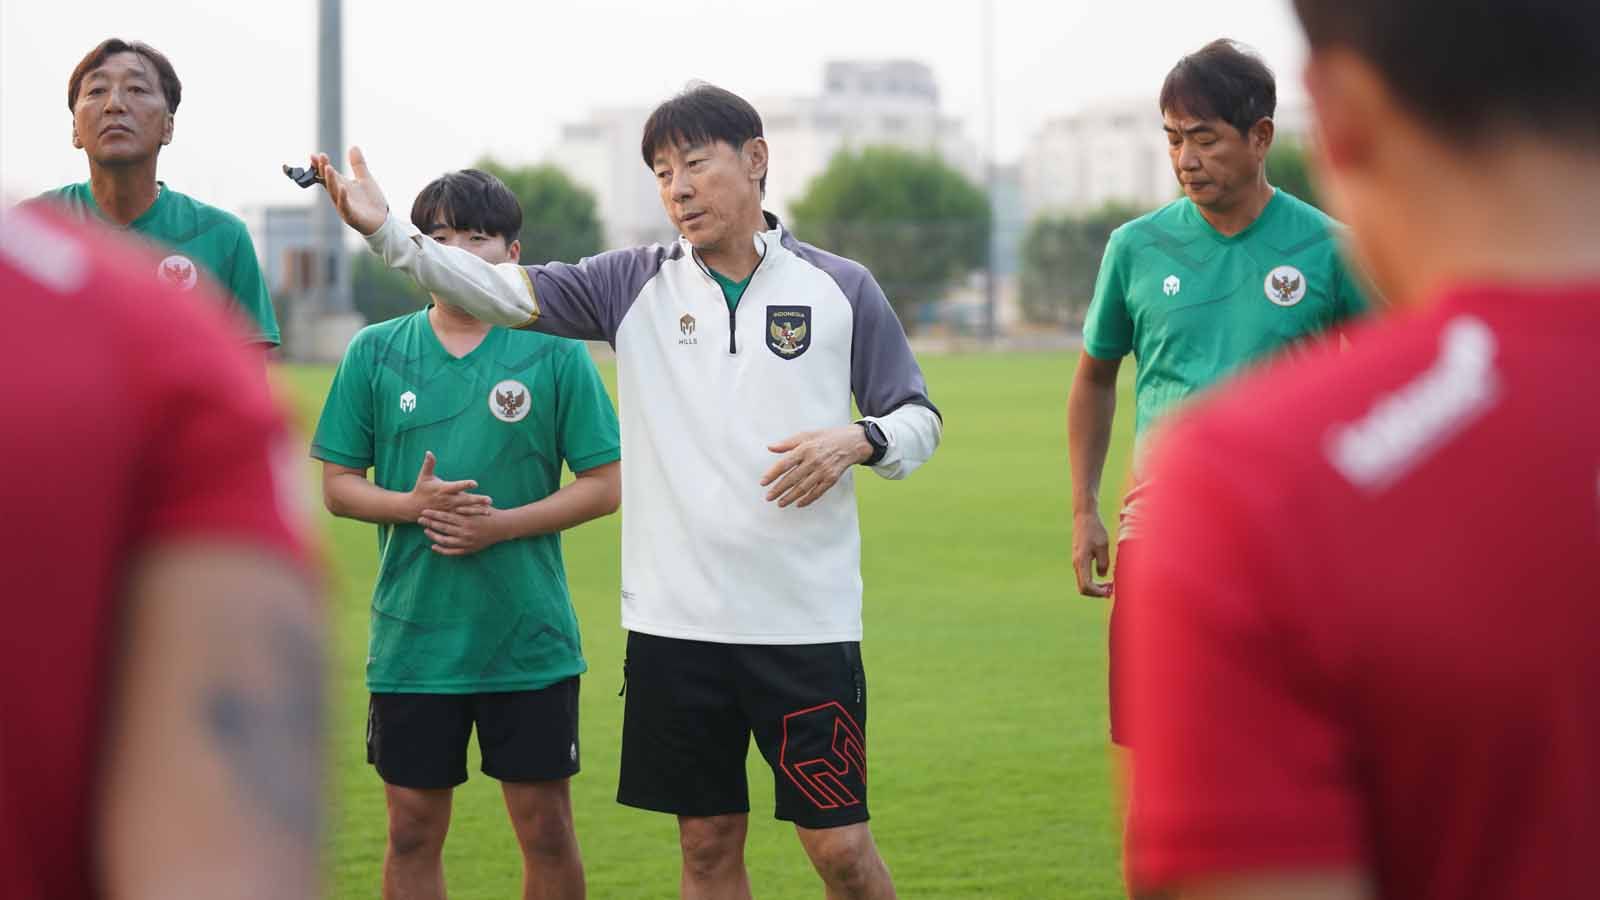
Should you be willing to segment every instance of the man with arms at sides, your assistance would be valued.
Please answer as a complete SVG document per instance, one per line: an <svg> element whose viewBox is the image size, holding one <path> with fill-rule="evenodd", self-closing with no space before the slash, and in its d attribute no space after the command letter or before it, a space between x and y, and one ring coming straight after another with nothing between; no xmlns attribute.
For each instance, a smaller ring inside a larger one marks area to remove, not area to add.
<svg viewBox="0 0 1600 900"><path fill-rule="evenodd" d="M106 898L304 898L318 896L323 704L321 618L309 575L293 452L262 375L206 289L185 297L153 276L153 257L96 227L72 223L47 209L22 208L0 214L0 294L7 299L7 326L0 329L0 399L7 413L7 462L16 472L0 486L0 498L14 513L0 523L7 617L0 641L0 897L51 900Z"/></svg>
<svg viewBox="0 0 1600 900"><path fill-rule="evenodd" d="M1163 83L1159 105L1182 198L1116 229L1107 245L1084 329L1084 347L1069 397L1069 438L1073 517L1073 561L1079 592L1089 596L1111 597L1112 583L1095 581L1109 572L1109 538L1100 517L1099 496L1115 410L1117 374L1124 357L1131 352L1137 360L1134 476L1124 503L1119 530L1116 601L1110 623L1110 714L1112 742L1128 748L1123 661L1128 607L1137 564L1145 481L1138 460L1152 424L1190 395L1211 386L1252 361L1341 325L1367 308L1355 279L1340 260L1333 223L1324 213L1268 183L1264 162L1273 140L1276 93L1274 75L1252 51L1221 38L1179 61Z"/></svg>
<svg viewBox="0 0 1600 900"><path fill-rule="evenodd" d="M1187 898L1574 900L1596 896L1595 852L1600 840L1600 488L1600 366L1600 220L1600 6L1509 0L1297 0L1311 49L1305 80L1319 120L1325 171L1373 280L1402 313L1363 332L1350 351L1275 365L1232 386L1173 425L1154 456L1148 537L1132 631L1132 714L1136 745L1128 874L1136 889Z"/></svg>
<svg viewBox="0 0 1600 900"><path fill-rule="evenodd" d="M76 218L101 220L154 242L161 262L154 268L162 279L180 290L192 290L205 278L222 288L213 292L242 317L249 342L271 349L280 343L279 327L249 233L239 218L172 189L157 178L158 155L172 139L182 86L169 59L146 43L110 38L88 52L70 74L67 97L72 117L72 146L84 150L89 166L89 180L44 193L36 200L54 203Z"/></svg>
<svg viewBox="0 0 1600 900"><path fill-rule="evenodd" d="M791 821L830 898L892 898L894 888L867 826L866 681L860 655L862 581L852 465L867 464L884 477L903 478L932 456L942 427L901 327L880 288L865 267L801 243L761 207L768 157L759 114L729 91L699 83L657 107L645 127L640 151L656 177L665 211L683 237L674 244L608 252L575 265L492 266L470 254L433 244L392 216L358 149L351 151L353 178L340 174L323 155L313 160L341 214L392 265L479 318L613 343L629 475L624 482L622 621L629 633L620 802L678 816L685 898L750 897L743 852L749 809L745 765L751 734L774 772L777 818ZM866 419L851 423L852 396Z"/></svg>
<svg viewBox="0 0 1600 900"><path fill-rule="evenodd" d="M524 898L582 898L586 890L569 795L569 778L579 770L578 676L586 669L563 563L559 532L616 510L620 493L619 433L611 403L587 350L581 342L488 325L437 296L426 309L365 328L352 342L330 388L311 454L324 462L323 495L331 513L379 524L380 568L373 596L367 682L372 693L367 732L368 758L384 781L390 823L383 884L384 898L444 898L442 855L454 787L465 782L468 736L476 724L485 774L499 780L524 859ZM446 174L427 185L414 200L410 221L426 237L495 264L518 260L522 211L510 190L493 175L470 169ZM560 486L563 461L577 478Z"/></svg>

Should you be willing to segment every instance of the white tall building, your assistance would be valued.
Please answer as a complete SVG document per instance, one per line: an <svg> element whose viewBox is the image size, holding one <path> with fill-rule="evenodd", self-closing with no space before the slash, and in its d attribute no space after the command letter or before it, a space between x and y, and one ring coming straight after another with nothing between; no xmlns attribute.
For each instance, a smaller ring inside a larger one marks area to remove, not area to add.
<svg viewBox="0 0 1600 900"><path fill-rule="evenodd" d="M1025 147L1021 164L1023 192L1028 220L1041 213L1088 212L1114 202L1149 210L1177 198L1180 192L1172 168L1157 101L1154 97L1105 103L1047 121ZM1304 106L1280 104L1274 119L1279 137L1303 137L1309 129L1309 116Z"/></svg>
<svg viewBox="0 0 1600 900"><path fill-rule="evenodd" d="M938 89L930 66L914 61L827 63L822 91L818 96L751 99L762 118L771 153L765 207L786 219L792 204L839 151L882 144L937 154L977 182L982 178L982 162L974 144L963 135L959 121L940 113ZM671 240L675 236L663 213L654 181L640 154L640 139L649 108L596 109L582 122L566 125L549 159L596 195L609 247Z"/></svg>
<svg viewBox="0 0 1600 900"><path fill-rule="evenodd" d="M771 150L766 206L780 216L788 216L791 204L798 199L838 152L879 145L935 154L976 182L982 180L982 160L974 143L965 137L958 119L941 114L938 88L929 65L913 61L862 62L837 61L826 64L822 94L812 97L763 100L757 103Z"/></svg>
<svg viewBox="0 0 1600 900"><path fill-rule="evenodd" d="M1152 99L1107 103L1047 121L1028 143L1021 162L1022 192L1029 220L1041 213L1084 212L1117 202L1150 209L1177 197L1177 191L1156 102Z"/></svg>
<svg viewBox="0 0 1600 900"><path fill-rule="evenodd" d="M676 234L664 215L653 179L640 154L641 132L651 110L644 108L621 107L593 110L585 121L563 126L561 137L548 160L595 194L608 248L672 241Z"/></svg>

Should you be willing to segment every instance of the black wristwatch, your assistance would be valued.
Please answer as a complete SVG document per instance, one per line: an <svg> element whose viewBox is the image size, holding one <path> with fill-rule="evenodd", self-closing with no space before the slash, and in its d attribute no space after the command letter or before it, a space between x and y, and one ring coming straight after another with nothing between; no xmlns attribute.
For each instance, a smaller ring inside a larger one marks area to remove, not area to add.
<svg viewBox="0 0 1600 900"><path fill-rule="evenodd" d="M874 421L863 419L853 423L862 426L866 439L872 448L872 454L861 464L869 466L875 465L881 461L888 449L888 440L880 426Z"/></svg>

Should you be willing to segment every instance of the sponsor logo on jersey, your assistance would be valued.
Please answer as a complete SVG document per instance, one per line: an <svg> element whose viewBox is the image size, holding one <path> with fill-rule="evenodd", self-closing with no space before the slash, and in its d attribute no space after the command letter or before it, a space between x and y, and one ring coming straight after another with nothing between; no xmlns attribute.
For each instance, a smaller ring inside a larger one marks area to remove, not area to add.
<svg viewBox="0 0 1600 900"><path fill-rule="evenodd" d="M403 413L409 413L415 410L416 406L416 396L414 392L408 390L401 394L399 401L399 407Z"/></svg>
<svg viewBox="0 0 1600 900"><path fill-rule="evenodd" d="M1179 278L1174 274L1166 277L1163 283L1163 292L1168 296L1173 296L1180 292L1181 286Z"/></svg>
<svg viewBox="0 0 1600 900"><path fill-rule="evenodd" d="M1281 265L1269 272L1264 283L1265 296L1276 305L1287 307L1296 305L1305 295L1307 288L1306 280L1302 272L1293 266Z"/></svg>
<svg viewBox="0 0 1600 900"><path fill-rule="evenodd" d="M792 359L804 354L811 344L811 306L768 306L767 311L767 347L779 358Z"/></svg>
<svg viewBox="0 0 1600 900"><path fill-rule="evenodd" d="M1327 435L1325 449L1331 464L1353 485L1369 490L1379 490L1394 482L1468 426L1495 402L1500 383L1494 361L1498 346L1493 333L1485 323L1475 317L1463 316L1450 321L1441 332L1439 355L1430 368L1393 391L1379 396L1362 419L1333 427Z"/></svg>
<svg viewBox="0 0 1600 900"><path fill-rule="evenodd" d="M693 337L696 331L696 320L692 315L686 313L679 320L679 328L681 336L678 342L681 345L692 345L698 343L697 338Z"/></svg>
<svg viewBox="0 0 1600 900"><path fill-rule="evenodd" d="M189 290L194 287L198 279L198 271L192 260L183 255L175 254L164 258L158 266L157 275L163 282L180 290Z"/></svg>
<svg viewBox="0 0 1600 900"><path fill-rule="evenodd" d="M526 417L530 409L528 388L517 380L504 380L495 385L491 390L488 397L488 405L491 412L496 418L506 422L517 422Z"/></svg>

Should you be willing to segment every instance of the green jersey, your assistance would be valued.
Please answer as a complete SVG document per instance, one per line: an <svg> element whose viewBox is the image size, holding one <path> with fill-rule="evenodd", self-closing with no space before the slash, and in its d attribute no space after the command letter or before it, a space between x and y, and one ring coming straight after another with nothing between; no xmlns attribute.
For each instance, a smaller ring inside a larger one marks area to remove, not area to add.
<svg viewBox="0 0 1600 900"><path fill-rule="evenodd" d="M1212 228L1188 198L1180 199L1117 228L1108 242L1084 328L1084 350L1098 359L1119 359L1132 351L1137 361L1135 430L1140 442L1151 424L1180 401L1226 377L1239 367L1367 311L1367 302L1338 253L1335 222L1319 210L1277 189L1257 219L1239 234L1227 238Z"/></svg>
<svg viewBox="0 0 1600 900"><path fill-rule="evenodd" d="M512 508L541 499L558 490L563 462L576 473L620 459L618 424L609 398L583 343L532 332L492 328L474 351L457 359L436 338L426 309L364 328L351 343L336 374L313 441L312 457L351 468L373 468L373 482L391 491L411 491L427 450L436 454L436 475L443 480L473 479L498 508ZM419 524L379 525L379 571L371 609L367 685L374 692L468 693L538 689L585 671L576 616L570 602L558 533L501 542L466 557L437 555Z"/></svg>
<svg viewBox="0 0 1600 900"><path fill-rule="evenodd" d="M164 280L185 290L194 287L202 272L225 289L243 317L252 342L279 345L281 335L251 238L243 222L232 214L200 202L160 183L160 190L153 205L126 228L153 241L163 257L156 273ZM88 182L69 185L41 195L37 200L48 202L81 219L103 218Z"/></svg>

